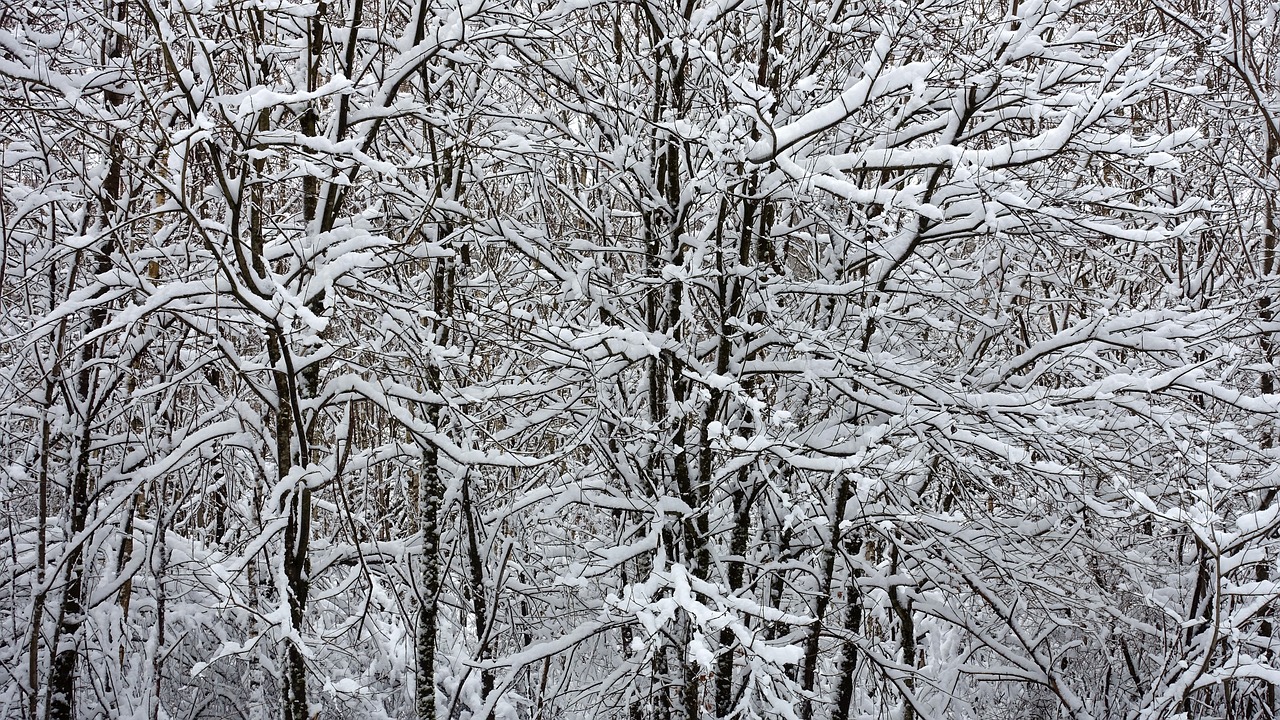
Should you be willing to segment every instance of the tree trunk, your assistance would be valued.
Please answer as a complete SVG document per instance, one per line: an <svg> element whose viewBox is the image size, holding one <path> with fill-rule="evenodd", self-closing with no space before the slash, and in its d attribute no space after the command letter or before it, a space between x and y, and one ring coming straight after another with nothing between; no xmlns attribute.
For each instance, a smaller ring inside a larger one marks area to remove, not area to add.
<svg viewBox="0 0 1280 720"><path fill-rule="evenodd" d="M437 449L429 443L424 450L423 471L419 486L419 523L422 545L422 554L419 575L419 605L415 640L416 666L415 681L417 720L434 720L436 716L434 666L437 632L437 603L440 587L439 546L439 501L442 494ZM439 421L439 406L432 406L428 411L428 423L437 429Z"/></svg>

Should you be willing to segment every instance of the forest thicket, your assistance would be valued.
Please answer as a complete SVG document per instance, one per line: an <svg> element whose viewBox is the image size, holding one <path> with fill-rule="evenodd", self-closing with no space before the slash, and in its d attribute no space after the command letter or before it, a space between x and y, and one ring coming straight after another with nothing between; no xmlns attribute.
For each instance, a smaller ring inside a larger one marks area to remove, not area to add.
<svg viewBox="0 0 1280 720"><path fill-rule="evenodd" d="M465 720L1264 719L1280 714L1280 491L1277 226L1280 222L1280 3L1240 0L0 0L0 717L17 719L401 718Z"/></svg>

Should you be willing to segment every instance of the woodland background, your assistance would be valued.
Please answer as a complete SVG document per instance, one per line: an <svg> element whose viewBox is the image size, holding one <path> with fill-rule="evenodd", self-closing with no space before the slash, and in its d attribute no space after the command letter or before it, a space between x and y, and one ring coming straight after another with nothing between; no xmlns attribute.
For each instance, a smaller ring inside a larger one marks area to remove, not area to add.
<svg viewBox="0 0 1280 720"><path fill-rule="evenodd" d="M1280 520L1275 298L1280 180L1280 5L1253 0L99 0L2 0L0 13L0 713L5 718L791 719L1274 718L1277 712Z"/></svg>

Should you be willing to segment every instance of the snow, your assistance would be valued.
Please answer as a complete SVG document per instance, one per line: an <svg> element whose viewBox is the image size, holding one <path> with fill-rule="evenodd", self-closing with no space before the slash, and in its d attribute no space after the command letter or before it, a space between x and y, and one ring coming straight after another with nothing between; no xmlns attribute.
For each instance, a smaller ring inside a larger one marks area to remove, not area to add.
<svg viewBox="0 0 1280 720"><path fill-rule="evenodd" d="M348 1L70 3L25 5L0 28L4 134L0 141L0 506L1 708L47 715L139 718L281 715L281 678L304 678L297 714L322 717L588 718L601 716L770 718L993 717L1171 717L1189 706L1206 717L1255 715L1275 683L1272 614L1279 601L1274 270L1267 259L1276 172L1264 151L1278 129L1272 85L1254 74L1280 47L1274 17L1206 7L1195 18L1159 2L1142 24L1108 6L1035 0L1004 6L694 2L633 5L554 0L523 6L490 0L380 7Z"/></svg>

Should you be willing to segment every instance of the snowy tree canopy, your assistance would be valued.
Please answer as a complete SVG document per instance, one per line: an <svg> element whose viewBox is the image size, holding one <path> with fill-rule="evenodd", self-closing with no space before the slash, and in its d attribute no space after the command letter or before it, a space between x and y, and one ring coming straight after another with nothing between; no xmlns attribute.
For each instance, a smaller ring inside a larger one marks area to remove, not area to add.
<svg viewBox="0 0 1280 720"><path fill-rule="evenodd" d="M1280 187L1280 2L1041 0L320 0L4 0L0 39L0 718L43 719L855 720L1272 718L1280 714L1280 390L1277 386Z"/></svg>

